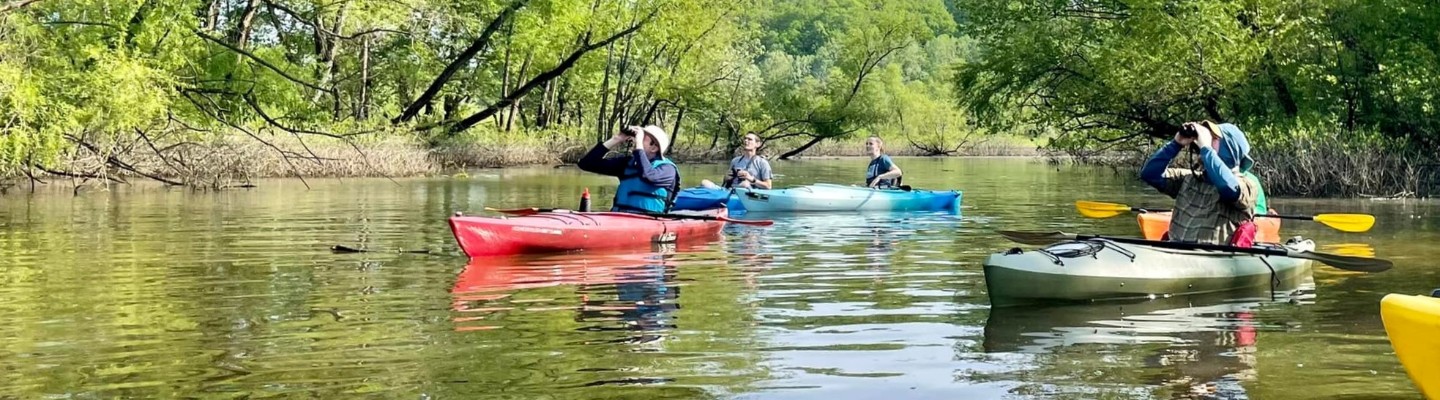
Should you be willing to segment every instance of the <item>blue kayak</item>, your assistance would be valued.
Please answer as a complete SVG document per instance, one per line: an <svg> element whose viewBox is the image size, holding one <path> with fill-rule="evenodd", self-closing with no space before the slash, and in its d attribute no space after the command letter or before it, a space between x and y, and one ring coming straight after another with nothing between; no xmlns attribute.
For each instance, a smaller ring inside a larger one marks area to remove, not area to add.
<svg viewBox="0 0 1440 400"><path fill-rule="evenodd" d="M707 210L722 207L728 208L731 215L745 212L744 205L734 196L731 189L711 189L700 187L683 189L676 197L672 210Z"/></svg>
<svg viewBox="0 0 1440 400"><path fill-rule="evenodd" d="M947 191L887 189L875 189L863 187L826 184L815 184L791 188L767 190L759 189L736 189L736 195L747 211L756 212L829 211L959 211L962 193L954 190Z"/></svg>

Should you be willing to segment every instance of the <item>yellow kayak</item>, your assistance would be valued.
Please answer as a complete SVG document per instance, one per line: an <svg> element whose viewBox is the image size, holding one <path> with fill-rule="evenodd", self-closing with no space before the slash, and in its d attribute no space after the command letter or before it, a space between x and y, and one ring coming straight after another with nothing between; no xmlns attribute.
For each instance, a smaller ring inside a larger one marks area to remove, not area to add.
<svg viewBox="0 0 1440 400"><path fill-rule="evenodd" d="M1392 346L1410 378L1426 397L1432 399L1440 399L1440 298L1397 294L1389 294L1381 300L1381 314L1383 323Z"/></svg>

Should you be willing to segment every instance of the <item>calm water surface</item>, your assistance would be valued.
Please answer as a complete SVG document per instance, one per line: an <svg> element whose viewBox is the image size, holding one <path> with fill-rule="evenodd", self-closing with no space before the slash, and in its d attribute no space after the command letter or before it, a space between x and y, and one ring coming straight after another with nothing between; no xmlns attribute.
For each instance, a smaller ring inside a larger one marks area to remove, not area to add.
<svg viewBox="0 0 1440 400"><path fill-rule="evenodd" d="M143 186L71 194L65 186L0 196L0 398L255 397L508 398L784 398L1052 398L1419 399L1384 336L1377 303L1387 293L1421 293L1440 286L1440 204L1433 201L1271 199L1283 213L1363 212L1377 215L1378 225L1366 234L1345 234L1308 222L1286 221L1281 235L1314 237L1324 250L1364 248L1396 262L1394 270L1367 276L1319 266L1303 281L1251 291L1126 303L989 309L980 263L987 254L1018 246L991 233L997 229L1059 229L1071 232L1138 235L1134 217L1086 220L1071 205L1083 199L1162 207L1167 202L1126 174L1019 159L898 159L912 186L964 190L964 209L959 213L769 215L774 227L728 226L722 241L634 251L474 259L461 257L443 220L457 210L479 215L483 207L574 206L581 188L590 188L599 206L608 205L615 181L560 167L478 171L461 178L335 180L265 181L256 189L203 193ZM863 176L864 159L776 162L780 185L820 182L855 183ZM721 165L686 166L686 183L719 176ZM367 254L332 254L327 248L337 244L371 249Z"/></svg>

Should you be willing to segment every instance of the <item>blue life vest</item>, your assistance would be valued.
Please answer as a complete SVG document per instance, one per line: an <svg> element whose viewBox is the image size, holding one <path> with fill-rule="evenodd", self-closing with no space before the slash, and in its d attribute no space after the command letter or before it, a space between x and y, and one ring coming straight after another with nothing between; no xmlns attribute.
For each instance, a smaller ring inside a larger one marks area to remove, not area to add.
<svg viewBox="0 0 1440 400"><path fill-rule="evenodd" d="M676 188L671 188L652 185L641 178L643 171L637 164L631 163L626 169L624 175L620 179L614 201L612 211L632 212L667 213L673 203L673 195L677 192L679 179L677 166ZM657 168L663 165L676 165L665 157L651 162L652 168Z"/></svg>

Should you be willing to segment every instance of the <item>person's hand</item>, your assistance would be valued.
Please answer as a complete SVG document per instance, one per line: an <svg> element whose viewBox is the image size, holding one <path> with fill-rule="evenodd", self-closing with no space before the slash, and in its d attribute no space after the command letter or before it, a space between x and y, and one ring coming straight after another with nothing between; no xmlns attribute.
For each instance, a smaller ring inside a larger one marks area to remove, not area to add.
<svg viewBox="0 0 1440 400"><path fill-rule="evenodd" d="M877 178L868 185L869 188L878 188L879 182L880 184L880 179Z"/></svg>
<svg viewBox="0 0 1440 400"><path fill-rule="evenodd" d="M753 179L751 174L746 170L741 169L736 171L736 176L747 181Z"/></svg>
<svg viewBox="0 0 1440 400"><path fill-rule="evenodd" d="M633 126L628 126L616 132L604 145L608 148L613 148L626 142L636 141L635 140L641 132L639 127Z"/></svg>
<svg viewBox="0 0 1440 400"><path fill-rule="evenodd" d="M1198 135L1195 139L1195 143L1202 148L1211 148L1213 140L1213 133L1203 125L1196 124L1196 130Z"/></svg>
<svg viewBox="0 0 1440 400"><path fill-rule="evenodd" d="M1189 146L1193 142L1194 138L1187 137L1183 136L1183 129L1182 132L1177 132L1173 140L1183 148Z"/></svg>

